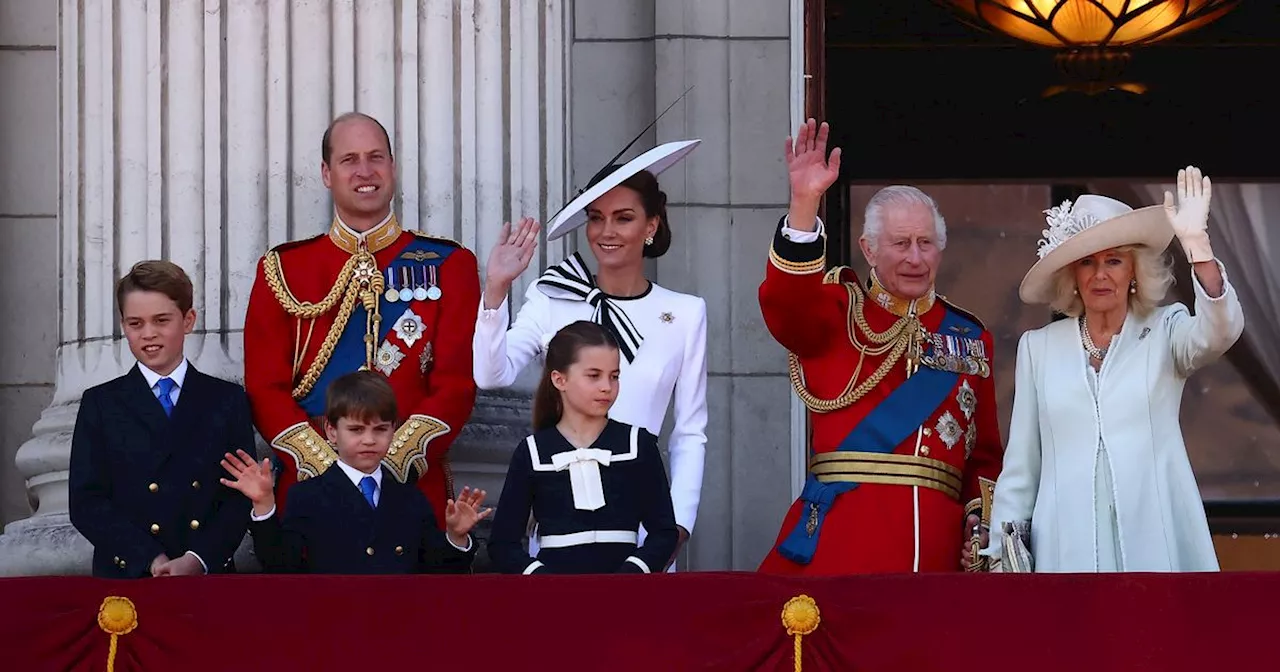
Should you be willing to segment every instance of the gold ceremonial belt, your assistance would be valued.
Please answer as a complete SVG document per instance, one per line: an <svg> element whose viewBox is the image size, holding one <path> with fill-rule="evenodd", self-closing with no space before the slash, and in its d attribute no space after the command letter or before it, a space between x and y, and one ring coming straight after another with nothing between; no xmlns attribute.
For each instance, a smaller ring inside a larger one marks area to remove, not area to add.
<svg viewBox="0 0 1280 672"><path fill-rule="evenodd" d="M822 483L850 482L927 487L944 493L959 501L962 484L962 475L959 469L945 462L930 458L908 455L845 451L835 451L814 455L810 460L809 471Z"/></svg>

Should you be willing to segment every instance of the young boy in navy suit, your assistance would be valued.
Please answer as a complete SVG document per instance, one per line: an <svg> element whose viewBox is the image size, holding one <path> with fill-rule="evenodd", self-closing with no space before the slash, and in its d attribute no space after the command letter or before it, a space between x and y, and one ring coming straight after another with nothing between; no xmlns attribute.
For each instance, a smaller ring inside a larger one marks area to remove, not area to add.
<svg viewBox="0 0 1280 672"><path fill-rule="evenodd" d="M251 504L245 496L220 484L219 459L229 450L253 450L255 439L247 396L241 386L199 373L184 356L184 338L195 326L192 283L181 267L166 261L140 261L116 285L116 298L124 334L137 364L126 374L84 392L73 435L69 479L69 506L72 525L94 545L92 575L109 578L186 575L233 571L232 556L245 534Z"/></svg>
<svg viewBox="0 0 1280 672"><path fill-rule="evenodd" d="M446 501L446 534L440 531L428 500L416 486L399 482L381 463L391 446L398 416L395 393L381 373L359 370L336 379L327 390L325 426L329 441L335 445L338 461L320 475L291 486L284 515L277 515L270 459L258 463L244 451L226 454L221 464L234 478L221 481L252 500L253 513L250 528L258 557L268 572L347 574L468 573L475 552L470 530L492 510L480 510L486 491L464 488L457 500Z"/></svg>

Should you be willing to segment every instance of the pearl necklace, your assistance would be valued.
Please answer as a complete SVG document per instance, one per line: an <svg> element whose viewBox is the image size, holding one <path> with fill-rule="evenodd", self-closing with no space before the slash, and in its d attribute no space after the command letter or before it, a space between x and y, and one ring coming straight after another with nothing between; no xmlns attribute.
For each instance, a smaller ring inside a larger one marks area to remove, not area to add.
<svg viewBox="0 0 1280 672"><path fill-rule="evenodd" d="M1109 348L1098 348L1094 343L1088 331L1084 316L1081 316L1078 321L1081 339L1084 349L1088 352L1091 357L1100 361L1104 360Z"/></svg>

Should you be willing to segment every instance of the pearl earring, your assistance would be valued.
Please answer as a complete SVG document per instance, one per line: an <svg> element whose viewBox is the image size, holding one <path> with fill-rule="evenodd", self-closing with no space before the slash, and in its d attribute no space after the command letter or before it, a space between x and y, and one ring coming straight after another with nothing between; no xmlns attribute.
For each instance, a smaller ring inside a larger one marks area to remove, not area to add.
<svg viewBox="0 0 1280 672"><path fill-rule="evenodd" d="M1137 290L1136 280L1131 280L1129 292L1131 294L1136 294Z"/></svg>

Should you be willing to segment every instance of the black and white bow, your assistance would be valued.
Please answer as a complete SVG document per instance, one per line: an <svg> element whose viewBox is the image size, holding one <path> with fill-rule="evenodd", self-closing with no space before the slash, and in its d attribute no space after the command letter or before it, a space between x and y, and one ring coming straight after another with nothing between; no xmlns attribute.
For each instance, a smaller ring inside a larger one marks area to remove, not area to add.
<svg viewBox="0 0 1280 672"><path fill-rule="evenodd" d="M537 287L549 297L571 300L584 301L593 306L592 321L600 325L613 336L627 362L631 364L644 339L624 310L597 287L594 278L577 252L563 262L548 269L537 281Z"/></svg>

